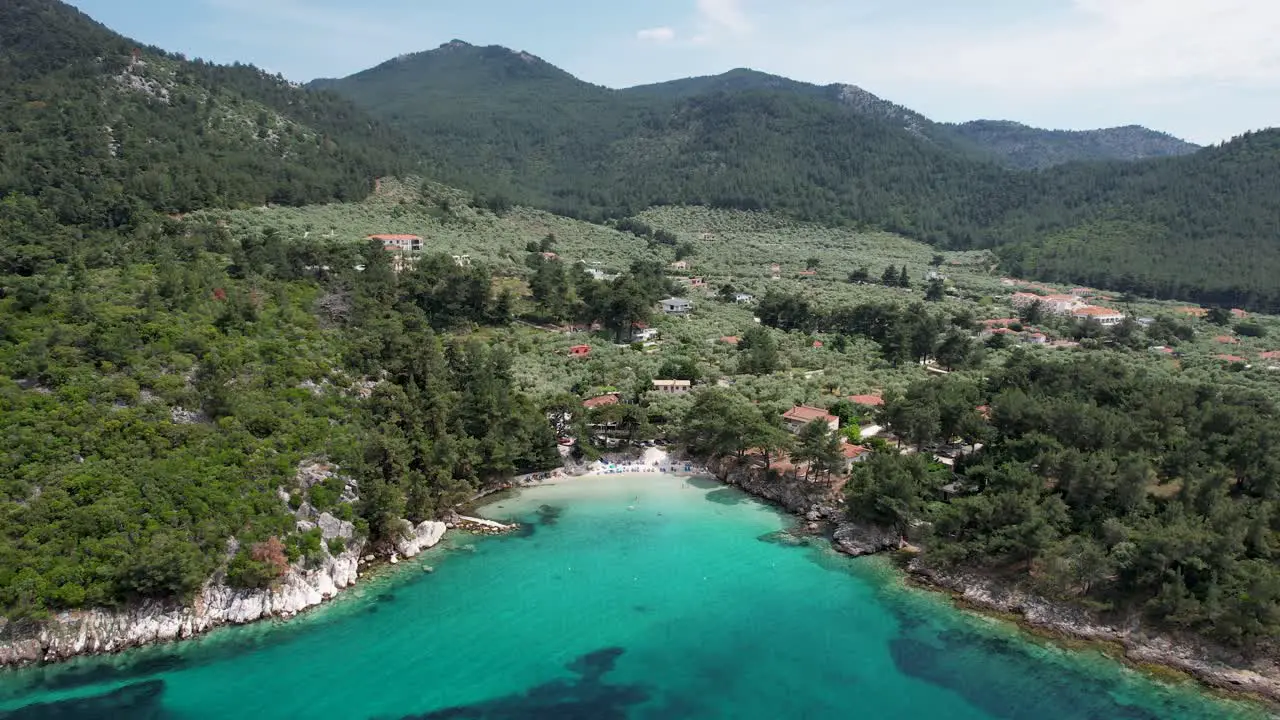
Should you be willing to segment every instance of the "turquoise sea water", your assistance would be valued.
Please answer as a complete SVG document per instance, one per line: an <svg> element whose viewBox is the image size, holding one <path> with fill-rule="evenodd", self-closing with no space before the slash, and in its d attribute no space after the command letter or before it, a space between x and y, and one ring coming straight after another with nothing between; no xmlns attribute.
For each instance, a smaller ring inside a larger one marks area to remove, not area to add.
<svg viewBox="0 0 1280 720"><path fill-rule="evenodd" d="M1193 686L1165 687L1094 653L1070 653L1029 640L1007 625L957 612L941 597L901 587L894 572L877 560L847 560L818 545L797 545L783 533L787 519L733 490L700 481L652 475L586 480L529 490L488 507L486 515L528 523L520 536L478 539L456 536L400 571L362 585L328 606L294 621L218 631L202 640L0 675L0 719L51 718L543 718L560 720L630 718L989 718L1182 720L1255 717L1249 708L1203 696Z"/></svg>

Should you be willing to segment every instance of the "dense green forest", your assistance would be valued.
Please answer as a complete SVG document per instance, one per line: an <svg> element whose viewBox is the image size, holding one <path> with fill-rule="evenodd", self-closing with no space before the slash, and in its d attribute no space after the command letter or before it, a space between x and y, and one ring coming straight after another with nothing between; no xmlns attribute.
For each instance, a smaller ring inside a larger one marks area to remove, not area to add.
<svg viewBox="0 0 1280 720"><path fill-rule="evenodd" d="M1280 309L1280 295L1271 279L1280 273L1280 253L1270 241L1280 220L1275 184L1280 163L1276 132L1257 133L1188 156L1121 162L1136 157L1180 155L1193 148L1170 137L1133 127L1084 133L1056 133L1002 123L940 124L851 86L820 87L745 70L618 91L589 85L527 53L455 42L433 51L400 58L342 80L319 81L312 86L338 91L419 141L444 180L478 191L592 220L628 215L652 205L685 204L780 211L801 219L888 229L950 249L997 247L1009 271L1034 278L1085 283L1152 296L1267 309ZM1064 163L1043 171L1017 170Z"/></svg>
<svg viewBox="0 0 1280 720"><path fill-rule="evenodd" d="M983 384L951 378L921 382L886 400L885 417L906 442L926 447L955 438L986 445L957 463L958 480L925 456L882 452L857 468L846 489L853 519L924 531L928 563L1003 569L1047 593L1114 610L1140 609L1158 622L1203 633L1229 643L1257 647L1280 636L1280 573L1275 554L1280 537L1276 409L1269 399L1241 391L1137 371L1116 360L1102 358L1044 359L1020 352ZM976 411L978 403L989 405L989 422Z"/></svg>
<svg viewBox="0 0 1280 720"><path fill-rule="evenodd" d="M1133 160L1186 155L1196 152L1200 147L1169 135L1138 126L1131 126L1085 131L1045 130L1014 122L981 120L947 126L955 133L969 141L998 155L1010 166L1021 169L1041 169L1078 161Z"/></svg>
<svg viewBox="0 0 1280 720"><path fill-rule="evenodd" d="M382 248L283 242L274 234L233 242L221 228L155 220L131 236L127 255L91 268L77 255L22 280L0 303L0 437L0 610L14 618L87 605L111 605L142 597L188 597L215 571L227 568L226 545L234 536L242 551L230 561L232 583L258 585L275 579L254 568L250 548L274 538L294 561L322 552L315 538L300 532L277 491L351 521L374 543L396 539L402 518L416 522L433 517L493 481L558 465L554 434L539 407L513 387L506 350L451 331L508 321L508 311L484 268L458 268L449 257L426 258L411 271L396 274ZM312 457L338 464L356 483L359 499L344 498L342 486L303 488L295 477L298 462Z"/></svg>
<svg viewBox="0 0 1280 720"><path fill-rule="evenodd" d="M219 66L187 59L135 43L110 31L69 6L52 0L8 0L0 6L0 197L19 193L35 198L62 223L90 228L132 226L148 209L172 213L213 206L288 204L362 198L372 190L374 177L410 169L404 158L405 143L398 135L334 94L306 92L250 66Z"/></svg>

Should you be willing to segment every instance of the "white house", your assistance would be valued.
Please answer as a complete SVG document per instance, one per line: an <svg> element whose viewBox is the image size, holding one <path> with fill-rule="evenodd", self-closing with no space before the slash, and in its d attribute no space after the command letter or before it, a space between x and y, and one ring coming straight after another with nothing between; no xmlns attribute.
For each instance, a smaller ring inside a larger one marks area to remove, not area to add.
<svg viewBox="0 0 1280 720"><path fill-rule="evenodd" d="M1124 314L1112 309L1094 306L1084 306L1072 310L1072 317L1076 319L1092 319L1096 321L1101 325L1105 327L1118 325L1124 320L1125 316Z"/></svg>
<svg viewBox="0 0 1280 720"><path fill-rule="evenodd" d="M736 293L734 297L734 302L737 304L745 304L750 303L754 301L754 297L752 295L745 293Z"/></svg>
<svg viewBox="0 0 1280 720"><path fill-rule="evenodd" d="M631 342L638 342L642 343L651 341L657 339L659 333L658 329L646 327L633 327L631 335Z"/></svg>
<svg viewBox="0 0 1280 720"><path fill-rule="evenodd" d="M686 314L692 310L692 303L686 299L673 297L661 301L663 313L675 315Z"/></svg>
<svg viewBox="0 0 1280 720"><path fill-rule="evenodd" d="M692 383L688 380L662 379L656 379L652 381L653 390L660 393L667 394L684 394L690 392L692 388Z"/></svg>

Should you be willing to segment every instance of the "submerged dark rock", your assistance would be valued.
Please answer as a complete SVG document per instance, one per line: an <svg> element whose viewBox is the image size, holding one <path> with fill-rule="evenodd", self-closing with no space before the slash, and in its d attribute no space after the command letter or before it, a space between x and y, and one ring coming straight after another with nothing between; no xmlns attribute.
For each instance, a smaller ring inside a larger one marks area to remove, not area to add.
<svg viewBox="0 0 1280 720"><path fill-rule="evenodd" d="M156 679L133 684L99 695L31 705L11 711L0 711L0 720L161 720L171 715L162 708L161 697L165 688L165 681Z"/></svg>
<svg viewBox="0 0 1280 720"><path fill-rule="evenodd" d="M576 680L556 680L533 687L524 692L468 705L446 708L419 715L408 715L402 720L624 720L631 715L630 708L650 700L650 692L638 685L608 684L603 677L613 670L618 658L626 651L619 647L609 647L581 656L565 667L580 677Z"/></svg>

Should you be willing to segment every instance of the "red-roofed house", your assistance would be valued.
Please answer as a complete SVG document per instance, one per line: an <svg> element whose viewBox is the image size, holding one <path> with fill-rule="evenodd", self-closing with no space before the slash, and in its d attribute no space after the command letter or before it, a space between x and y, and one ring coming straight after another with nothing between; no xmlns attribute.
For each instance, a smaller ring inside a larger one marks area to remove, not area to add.
<svg viewBox="0 0 1280 720"><path fill-rule="evenodd" d="M824 409L804 405L795 407L783 414L784 421L788 429L794 433L798 433L803 427L816 420L824 421L832 431L837 431L839 427L839 418L830 414Z"/></svg>
<svg viewBox="0 0 1280 720"><path fill-rule="evenodd" d="M736 346L740 343L740 338L737 336L726 336L720 338L719 341L726 344Z"/></svg>
<svg viewBox="0 0 1280 720"><path fill-rule="evenodd" d="M576 345L571 347L569 351L569 356L576 358L584 358L589 356L591 352L591 347L588 345L582 344L584 345Z"/></svg>
<svg viewBox="0 0 1280 720"><path fill-rule="evenodd" d="M841 446L841 452L844 458L846 471L850 470L853 464L864 461L870 454L869 448L863 446L846 443Z"/></svg>
<svg viewBox="0 0 1280 720"><path fill-rule="evenodd" d="M824 345L821 341L815 340L811 346L815 349L821 349Z"/></svg>
<svg viewBox="0 0 1280 720"><path fill-rule="evenodd" d="M611 393L591 398L583 401L583 406L588 409L592 409L617 404L621 401L618 393Z"/></svg>
<svg viewBox="0 0 1280 720"><path fill-rule="evenodd" d="M1235 318L1239 319L1243 319L1248 317L1248 313L1242 309L1236 308L1232 308L1230 311Z"/></svg>
<svg viewBox="0 0 1280 720"><path fill-rule="evenodd" d="M879 407L884 405L884 401L882 396L878 394L853 395L848 398L850 402L867 407Z"/></svg>
<svg viewBox="0 0 1280 720"><path fill-rule="evenodd" d="M1104 326L1112 326L1120 324L1125 318L1124 314L1112 309L1095 306L1082 306L1071 311L1072 317L1079 319L1092 319Z"/></svg>
<svg viewBox="0 0 1280 720"><path fill-rule="evenodd" d="M1268 351L1260 354L1261 359L1274 360L1280 360L1280 351Z"/></svg>
<svg viewBox="0 0 1280 720"><path fill-rule="evenodd" d="M807 270L799 271L798 276L802 278L811 278L817 276L817 270Z"/></svg>

